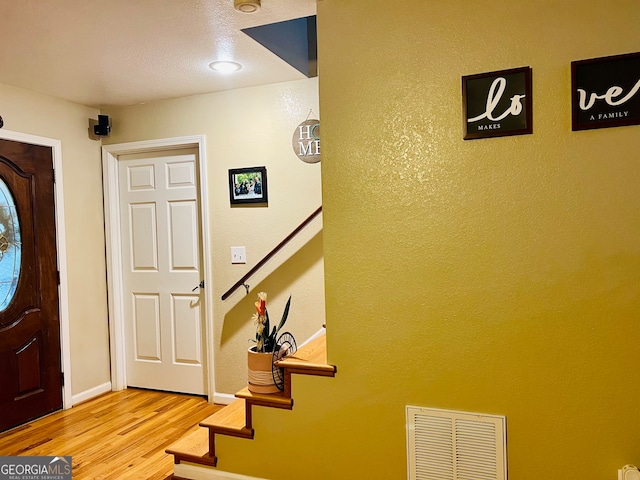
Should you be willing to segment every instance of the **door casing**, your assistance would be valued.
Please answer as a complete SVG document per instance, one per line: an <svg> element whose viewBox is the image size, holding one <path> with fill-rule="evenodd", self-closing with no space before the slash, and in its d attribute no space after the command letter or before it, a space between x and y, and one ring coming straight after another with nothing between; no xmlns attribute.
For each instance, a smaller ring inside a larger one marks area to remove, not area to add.
<svg viewBox="0 0 640 480"><path fill-rule="evenodd" d="M55 177L54 188L56 233L58 270L60 275L60 284L58 288L59 302L60 340L62 367L64 377L63 394L63 408L67 409L73 407L73 401L71 387L71 367L69 321L68 284L66 251L66 236L65 232L63 178L61 141L59 140L6 130L0 130L0 138L25 143L44 146L52 148Z"/></svg>
<svg viewBox="0 0 640 480"><path fill-rule="evenodd" d="M205 283L205 292L211 292L212 280L209 232L205 137L201 135L181 137L108 145L102 146L103 175L107 276L111 361L112 391L119 391L127 387L125 341L123 287L122 278L123 268L120 238L121 238L119 202L118 163L120 155L152 152L183 148L198 148L198 165L200 180L200 207L201 237L203 256L203 276ZM213 403L215 392L213 337L213 313L211 303L204 295L204 309L206 345L205 368L207 376L207 387L208 401Z"/></svg>

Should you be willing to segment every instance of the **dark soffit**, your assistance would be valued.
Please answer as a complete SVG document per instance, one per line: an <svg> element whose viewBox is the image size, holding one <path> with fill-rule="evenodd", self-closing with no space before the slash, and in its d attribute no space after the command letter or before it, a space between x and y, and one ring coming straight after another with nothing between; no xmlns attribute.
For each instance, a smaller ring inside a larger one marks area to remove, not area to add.
<svg viewBox="0 0 640 480"><path fill-rule="evenodd" d="M316 15L254 27L240 30L259 43L309 78L317 76L317 38Z"/></svg>

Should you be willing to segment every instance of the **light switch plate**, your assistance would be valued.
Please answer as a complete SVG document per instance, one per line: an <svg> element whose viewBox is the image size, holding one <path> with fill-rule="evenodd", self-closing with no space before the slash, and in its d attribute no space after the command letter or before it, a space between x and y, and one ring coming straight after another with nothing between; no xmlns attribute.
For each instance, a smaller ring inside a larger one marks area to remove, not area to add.
<svg viewBox="0 0 640 480"><path fill-rule="evenodd" d="M237 246L235 247L231 247L231 264L246 264L246 250L244 246Z"/></svg>

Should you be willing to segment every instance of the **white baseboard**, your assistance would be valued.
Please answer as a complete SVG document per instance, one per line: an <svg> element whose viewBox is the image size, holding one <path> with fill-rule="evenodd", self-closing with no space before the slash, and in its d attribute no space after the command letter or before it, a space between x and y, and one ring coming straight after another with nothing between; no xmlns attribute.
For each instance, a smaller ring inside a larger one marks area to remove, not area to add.
<svg viewBox="0 0 640 480"><path fill-rule="evenodd" d="M192 480L267 480L256 477L252 477L218 470L213 468L204 467L186 463L174 464L174 475L177 477Z"/></svg>
<svg viewBox="0 0 640 480"><path fill-rule="evenodd" d="M213 402L216 404L220 404L227 405L238 399L233 394L229 394L217 392L215 392L214 395Z"/></svg>
<svg viewBox="0 0 640 480"><path fill-rule="evenodd" d="M305 345L309 343L322 335L326 334L326 329L323 327L302 343L296 347L300 348Z"/></svg>
<svg viewBox="0 0 640 480"><path fill-rule="evenodd" d="M102 384L85 391L78 394L72 395L72 406L77 404L91 399L105 393L112 391L112 385L110 381L106 383Z"/></svg>

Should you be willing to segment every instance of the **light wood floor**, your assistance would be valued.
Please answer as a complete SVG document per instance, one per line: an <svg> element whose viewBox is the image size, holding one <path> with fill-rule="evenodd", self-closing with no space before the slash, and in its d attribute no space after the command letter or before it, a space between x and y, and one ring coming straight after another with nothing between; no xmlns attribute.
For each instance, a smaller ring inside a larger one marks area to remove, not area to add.
<svg viewBox="0 0 640 480"><path fill-rule="evenodd" d="M172 478L173 458L164 453L165 448L184 435L196 429L199 422L223 407L209 404L201 397L133 389L123 391L109 393L66 410L29 423L0 435L0 456L25 456L29 455L52 456L72 456L73 479L103 479L162 480Z"/></svg>

